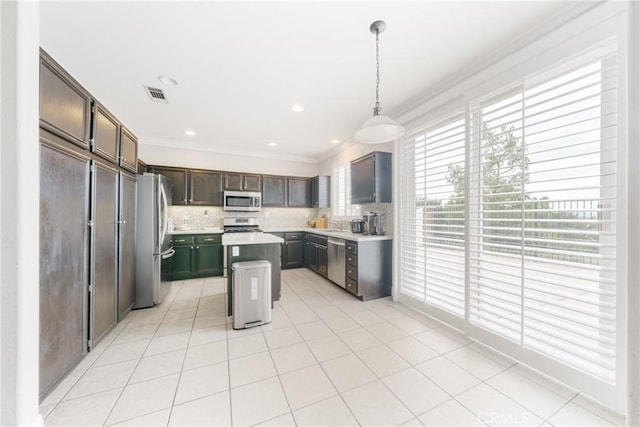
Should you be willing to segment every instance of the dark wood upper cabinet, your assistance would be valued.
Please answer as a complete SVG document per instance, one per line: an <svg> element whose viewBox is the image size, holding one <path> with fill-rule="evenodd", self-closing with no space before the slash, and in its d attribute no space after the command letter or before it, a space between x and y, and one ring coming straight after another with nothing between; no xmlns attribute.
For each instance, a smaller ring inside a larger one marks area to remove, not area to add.
<svg viewBox="0 0 640 427"><path fill-rule="evenodd" d="M250 191L261 192L261 175L254 174L250 174L236 173L226 172L224 176L224 190L233 191Z"/></svg>
<svg viewBox="0 0 640 427"><path fill-rule="evenodd" d="M287 207L286 177L282 176L262 176L262 206L267 207Z"/></svg>
<svg viewBox="0 0 640 427"><path fill-rule="evenodd" d="M115 164L118 164L120 137L120 124L115 117L108 112L105 108L95 101L92 108L93 113L92 118L91 147L91 151Z"/></svg>
<svg viewBox="0 0 640 427"><path fill-rule="evenodd" d="M311 203L312 207L317 208L330 208L330 176L323 176L317 176L312 179L311 186Z"/></svg>
<svg viewBox="0 0 640 427"><path fill-rule="evenodd" d="M162 175L168 178L171 183L172 195L172 205L188 205L188 169L159 166L148 166L147 168L149 172Z"/></svg>
<svg viewBox="0 0 640 427"><path fill-rule="evenodd" d="M226 172L224 176L224 190L231 191L243 191L243 181L241 173L230 173Z"/></svg>
<svg viewBox="0 0 640 427"><path fill-rule="evenodd" d="M120 160L120 166L130 171L135 172L137 171L137 140L134 135L124 128L122 128L121 131Z"/></svg>
<svg viewBox="0 0 640 427"><path fill-rule="evenodd" d="M351 176L351 204L377 203L390 203L392 200L392 157L391 153L381 152L373 152L351 162L350 166Z"/></svg>
<svg viewBox="0 0 640 427"><path fill-rule="evenodd" d="M312 207L311 194L311 184L312 180L308 178L287 177L288 203L288 207Z"/></svg>
<svg viewBox="0 0 640 427"><path fill-rule="evenodd" d="M222 206L223 202L223 176L221 172L208 171L204 170L189 170L189 189L190 193L189 204L195 205L216 206Z"/></svg>
<svg viewBox="0 0 640 427"><path fill-rule="evenodd" d="M84 91L82 87L71 78L47 55L41 50L40 67L40 126L49 131L71 142L84 148L89 148L89 137L91 102L89 94Z"/></svg>
<svg viewBox="0 0 640 427"><path fill-rule="evenodd" d="M261 192L261 175L251 174L243 174L244 186L244 191L252 191Z"/></svg>

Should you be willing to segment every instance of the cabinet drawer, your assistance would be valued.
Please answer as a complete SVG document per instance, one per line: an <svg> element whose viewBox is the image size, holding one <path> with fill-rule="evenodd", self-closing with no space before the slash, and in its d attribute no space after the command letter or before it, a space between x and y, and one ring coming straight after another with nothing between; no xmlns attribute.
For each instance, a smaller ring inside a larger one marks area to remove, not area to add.
<svg viewBox="0 0 640 427"><path fill-rule="evenodd" d="M354 280L348 278L347 280L345 289L349 292L353 294L353 295L357 295L357 282Z"/></svg>
<svg viewBox="0 0 640 427"><path fill-rule="evenodd" d="M347 277L355 281L357 281L357 268L353 266L349 265L348 267L347 265Z"/></svg>
<svg viewBox="0 0 640 427"><path fill-rule="evenodd" d="M301 233L297 233L285 233L285 240L289 241L292 240L302 240L303 238L303 234Z"/></svg>
<svg viewBox="0 0 640 427"><path fill-rule="evenodd" d="M347 259L347 264L354 267L354 268L357 267L357 257L356 255L348 254L346 255Z"/></svg>
<svg viewBox="0 0 640 427"><path fill-rule="evenodd" d="M221 243L221 235L219 234L214 234L212 235L200 235L196 237L197 243L202 244L217 244Z"/></svg>
<svg viewBox="0 0 640 427"><path fill-rule="evenodd" d="M347 252L349 254L357 255L357 244L356 242L348 241L346 242Z"/></svg>
<svg viewBox="0 0 640 427"><path fill-rule="evenodd" d="M325 246L327 245L327 238L322 236L310 234L309 237L309 241L320 245Z"/></svg>
<svg viewBox="0 0 640 427"><path fill-rule="evenodd" d="M191 245L195 242L193 236L173 236L172 241L173 245Z"/></svg>

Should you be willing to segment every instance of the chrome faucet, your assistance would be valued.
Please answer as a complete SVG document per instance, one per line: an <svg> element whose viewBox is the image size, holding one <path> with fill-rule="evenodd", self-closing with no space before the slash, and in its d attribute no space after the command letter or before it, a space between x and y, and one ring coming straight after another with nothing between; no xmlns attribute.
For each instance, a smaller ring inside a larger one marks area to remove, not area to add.
<svg viewBox="0 0 640 427"><path fill-rule="evenodd" d="M334 225L339 231L342 231L342 225L335 221L328 221L329 226L330 225Z"/></svg>

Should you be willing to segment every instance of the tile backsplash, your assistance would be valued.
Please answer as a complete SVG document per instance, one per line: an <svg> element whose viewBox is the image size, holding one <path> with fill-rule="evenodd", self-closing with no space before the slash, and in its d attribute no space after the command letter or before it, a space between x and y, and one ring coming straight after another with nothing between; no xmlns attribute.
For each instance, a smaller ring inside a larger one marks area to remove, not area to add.
<svg viewBox="0 0 640 427"><path fill-rule="evenodd" d="M171 206L169 209L169 214L175 226L185 225L193 229L198 229L211 227L218 228L223 228L223 219L226 217L254 217L257 213L241 212L224 212L222 207L188 206ZM258 213L260 220L261 227L265 228L286 227L308 227L307 222L313 220L318 216L316 208L262 208L261 212Z"/></svg>
<svg viewBox="0 0 640 427"><path fill-rule="evenodd" d="M253 217L257 213L241 212L224 212L222 207L200 206L170 206L169 214L175 226L185 225L193 229L211 228L222 228L224 217ZM332 221L331 209L301 208L268 208L263 208L259 214L261 228L300 227L308 227L308 222L324 215ZM360 212L378 211L385 213L385 226L386 234L392 234L393 216L392 203L382 203L380 204L366 204L360 205ZM336 220L343 230L350 230L350 220Z"/></svg>

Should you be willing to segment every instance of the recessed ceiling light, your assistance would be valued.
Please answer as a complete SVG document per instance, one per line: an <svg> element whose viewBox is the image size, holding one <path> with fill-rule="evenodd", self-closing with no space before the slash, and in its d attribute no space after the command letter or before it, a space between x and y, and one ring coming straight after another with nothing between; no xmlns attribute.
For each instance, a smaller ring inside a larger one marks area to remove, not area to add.
<svg viewBox="0 0 640 427"><path fill-rule="evenodd" d="M333 139L332 141L331 139L331 143L336 144L340 143L341 141L337 139Z"/></svg>
<svg viewBox="0 0 640 427"><path fill-rule="evenodd" d="M176 86L178 85L178 81L168 76L164 75L160 75L158 78L159 81L167 85L172 86Z"/></svg>
<svg viewBox="0 0 640 427"><path fill-rule="evenodd" d="M292 112L293 111L296 112L300 112L304 111L304 107L303 106L299 104L296 104L291 107Z"/></svg>
<svg viewBox="0 0 640 427"><path fill-rule="evenodd" d="M192 130L185 130L184 133L185 135L190 136L195 136L196 134L196 132Z"/></svg>
<svg viewBox="0 0 640 427"><path fill-rule="evenodd" d="M269 142L268 145L272 147L278 146L277 145L277 143L273 142Z"/></svg>

